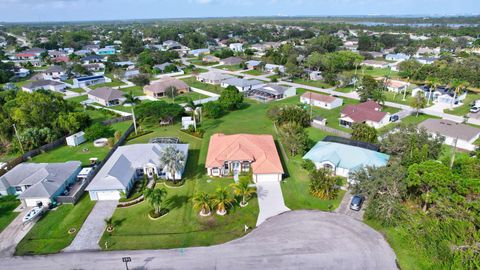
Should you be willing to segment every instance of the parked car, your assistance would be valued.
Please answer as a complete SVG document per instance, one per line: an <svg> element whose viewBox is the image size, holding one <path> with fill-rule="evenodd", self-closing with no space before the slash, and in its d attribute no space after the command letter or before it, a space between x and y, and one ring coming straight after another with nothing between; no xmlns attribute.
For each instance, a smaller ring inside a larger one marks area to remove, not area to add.
<svg viewBox="0 0 480 270"><path fill-rule="evenodd" d="M470 110L471 113L476 113L480 112L480 107L471 107Z"/></svg>
<svg viewBox="0 0 480 270"><path fill-rule="evenodd" d="M350 205L350 209L355 211L359 211L361 208L364 201L364 197L360 195L354 195L352 198Z"/></svg>
<svg viewBox="0 0 480 270"><path fill-rule="evenodd" d="M397 115L392 115L390 118L390 122L395 122L399 120L399 116Z"/></svg>

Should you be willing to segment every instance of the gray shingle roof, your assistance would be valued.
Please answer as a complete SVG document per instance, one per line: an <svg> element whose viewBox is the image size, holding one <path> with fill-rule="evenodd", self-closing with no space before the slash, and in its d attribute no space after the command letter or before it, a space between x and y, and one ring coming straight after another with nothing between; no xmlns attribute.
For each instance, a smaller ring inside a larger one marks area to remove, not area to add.
<svg viewBox="0 0 480 270"><path fill-rule="evenodd" d="M55 65L50 67L45 71L45 73L60 72L65 72L65 71L61 66Z"/></svg>
<svg viewBox="0 0 480 270"><path fill-rule="evenodd" d="M63 83L57 81L49 80L38 80L24 85L23 87L28 88L26 89L31 89L36 88L43 87L51 85L63 85Z"/></svg>
<svg viewBox="0 0 480 270"><path fill-rule="evenodd" d="M457 138L461 140L467 141L471 140L480 134L480 129L464 124L442 119L428 119L423 122L419 124L419 127L425 128L427 131L440 134L440 135L452 138Z"/></svg>
<svg viewBox="0 0 480 270"><path fill-rule="evenodd" d="M188 144L135 144L118 147L117 149L108 160L85 190L89 191L100 190L122 190L127 188L137 169L142 168L149 163L153 164L158 167L160 164L159 158L163 148L173 145L184 153L186 158L188 154Z"/></svg>
<svg viewBox="0 0 480 270"><path fill-rule="evenodd" d="M103 100L109 101L113 100L120 99L122 98L124 94L122 91L108 87L100 87L89 92L88 95L90 95L94 96Z"/></svg>
<svg viewBox="0 0 480 270"><path fill-rule="evenodd" d="M44 197L49 197L56 193L59 189L71 175L81 167L81 161L70 161L63 163L21 163L2 176L0 178L2 185L15 186L26 186L31 186L18 197L22 198L35 197L35 198Z"/></svg>
<svg viewBox="0 0 480 270"><path fill-rule="evenodd" d="M249 80L235 77L233 78L227 79L222 82L222 83L238 87L246 87L256 85L263 84L263 82L258 80Z"/></svg>

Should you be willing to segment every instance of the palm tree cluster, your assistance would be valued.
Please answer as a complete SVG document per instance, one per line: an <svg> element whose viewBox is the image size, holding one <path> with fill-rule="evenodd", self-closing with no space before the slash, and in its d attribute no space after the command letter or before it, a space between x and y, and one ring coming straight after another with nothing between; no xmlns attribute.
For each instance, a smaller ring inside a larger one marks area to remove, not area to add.
<svg viewBox="0 0 480 270"><path fill-rule="evenodd" d="M172 179L174 183L176 180L175 176L178 173L184 168L186 160L185 154L182 151L178 149L173 146L168 146L163 149L162 154L160 157L160 162L161 166L165 168L170 174L171 179Z"/></svg>
<svg viewBox="0 0 480 270"><path fill-rule="evenodd" d="M154 217L158 217L162 215L162 209L163 203L167 195L167 192L165 188L146 188L144 192L144 197L151 205L154 209Z"/></svg>
<svg viewBox="0 0 480 270"><path fill-rule="evenodd" d="M244 207L248 205L248 200L256 190L249 186L249 181L246 179L242 179L235 183L231 184L230 186L233 192L233 196L230 196L229 192L227 187L218 187L213 195L209 195L208 193L204 192L197 193L193 198L194 208L200 210L199 215L202 216L210 216L212 210L216 210L217 214L222 216L226 214L228 208L233 206L233 203L237 202L236 197L240 199L240 207Z"/></svg>

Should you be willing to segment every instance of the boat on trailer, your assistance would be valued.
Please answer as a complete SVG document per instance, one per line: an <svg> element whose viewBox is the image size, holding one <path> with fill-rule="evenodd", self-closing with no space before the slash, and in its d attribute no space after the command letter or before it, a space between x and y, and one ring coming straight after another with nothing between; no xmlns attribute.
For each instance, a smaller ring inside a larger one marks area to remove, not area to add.
<svg viewBox="0 0 480 270"><path fill-rule="evenodd" d="M42 214L43 212L43 207L41 206L37 206L28 211L28 213L22 218L23 223L26 223L32 220L36 217Z"/></svg>

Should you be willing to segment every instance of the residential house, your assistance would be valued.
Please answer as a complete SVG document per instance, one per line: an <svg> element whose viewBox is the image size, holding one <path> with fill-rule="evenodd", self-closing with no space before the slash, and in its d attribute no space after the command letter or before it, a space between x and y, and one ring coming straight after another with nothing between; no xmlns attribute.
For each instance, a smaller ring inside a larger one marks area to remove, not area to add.
<svg viewBox="0 0 480 270"><path fill-rule="evenodd" d="M204 57L203 55L202 61L208 63L216 63L220 61L220 58L217 57L213 55L205 55Z"/></svg>
<svg viewBox="0 0 480 270"><path fill-rule="evenodd" d="M160 80L154 82L149 85L144 86L143 90L146 95L155 98L160 98L166 96L166 92L169 87L175 87L177 90L178 94L181 94L186 93L190 91L190 87L183 81L172 77L165 77Z"/></svg>
<svg viewBox="0 0 480 270"><path fill-rule="evenodd" d="M162 45L164 45L162 46L168 50L179 49L180 49L182 45L178 42L173 40L166 40L168 41L164 41Z"/></svg>
<svg viewBox="0 0 480 270"><path fill-rule="evenodd" d="M19 60L32 60L39 59L41 54L45 52L46 52L46 50L41 48L30 48L32 49L28 49L16 54L16 58Z"/></svg>
<svg viewBox="0 0 480 270"><path fill-rule="evenodd" d="M0 195L17 195L25 207L32 207L36 206L40 203L46 206L54 202L57 197L63 194L67 187L76 182L76 177L81 169L81 161L69 161L64 163L21 163L10 170L0 177Z"/></svg>
<svg viewBox="0 0 480 270"><path fill-rule="evenodd" d="M137 69L127 70L129 69L125 70L125 72L123 72L122 78L128 80L133 78L141 74L140 72L141 71Z"/></svg>
<svg viewBox="0 0 480 270"><path fill-rule="evenodd" d="M385 59L389 61L393 61L397 62L404 61L410 59L410 56L403 53L397 53L395 54L387 54L385 57Z"/></svg>
<svg viewBox="0 0 480 270"><path fill-rule="evenodd" d="M382 107L377 103L371 100L355 105L347 105L342 109L341 113L341 117L339 120L341 126L347 127L351 127L355 123L364 123L372 127L376 128L380 128L388 124L390 119L390 114L385 112L381 111Z"/></svg>
<svg viewBox="0 0 480 270"><path fill-rule="evenodd" d="M89 55L80 59L83 64L100 63L105 61L105 56L101 55Z"/></svg>
<svg viewBox="0 0 480 270"><path fill-rule="evenodd" d="M26 77L30 74L30 70L29 69L21 68L14 68L14 71L15 77L21 78L25 78Z"/></svg>
<svg viewBox="0 0 480 270"><path fill-rule="evenodd" d="M86 188L89 193L90 199L94 201L111 200L119 200L122 193L129 193L137 180L142 179L146 177L151 180L157 177L161 179L173 179L172 175L168 167L160 163L160 159L166 147L174 147L184 154L185 157L180 170L175 173L175 179L180 180L183 175L188 155L188 144L164 144L150 143L148 144L135 144L118 147Z"/></svg>
<svg viewBox="0 0 480 270"><path fill-rule="evenodd" d="M424 47L420 47L417 51L415 55L415 58L418 58L424 56L432 56L437 57L439 56L441 51L440 47L434 48Z"/></svg>
<svg viewBox="0 0 480 270"><path fill-rule="evenodd" d="M119 90L108 87L101 87L96 89L95 89L88 92L88 99L92 102L94 102L102 105L107 107L110 106L114 106L119 105L125 100L124 96L124 92L123 92Z"/></svg>
<svg viewBox="0 0 480 270"><path fill-rule="evenodd" d="M276 84L267 84L262 87L246 91L246 96L250 98L255 99L262 102L267 102L281 99L291 97L296 95L296 87L288 87Z"/></svg>
<svg viewBox="0 0 480 270"><path fill-rule="evenodd" d="M203 49L199 49L191 50L189 53L189 54L194 56L197 57L201 55L210 54L210 49L206 48L201 48Z"/></svg>
<svg viewBox="0 0 480 270"><path fill-rule="evenodd" d="M229 57L221 60L220 59L220 64L224 65L229 66L239 65L245 61L242 58L238 57Z"/></svg>
<svg viewBox="0 0 480 270"><path fill-rule="evenodd" d="M310 71L309 74L309 79L313 81L318 81L323 80L322 72L320 71Z"/></svg>
<svg viewBox="0 0 480 270"><path fill-rule="evenodd" d="M222 81L228 79L233 78L234 76L218 72L214 71L208 71L210 72L202 73L196 75L196 79L201 82L202 82L215 85L221 84Z"/></svg>
<svg viewBox="0 0 480 270"><path fill-rule="evenodd" d="M229 86L233 86L237 88L239 92L244 92L250 90L262 87L264 83L264 82L257 80L249 80L235 77L221 81L221 87L226 88Z"/></svg>
<svg viewBox="0 0 480 270"><path fill-rule="evenodd" d="M371 51L366 53L368 54L373 58L382 58L384 57L384 53L383 52L379 52Z"/></svg>
<svg viewBox="0 0 480 270"><path fill-rule="evenodd" d="M366 60L362 62L361 65L376 68L388 68L389 64L389 63L384 61L370 60Z"/></svg>
<svg viewBox="0 0 480 270"><path fill-rule="evenodd" d="M60 66L56 65L52 66L51 66L46 70L42 73L43 79L48 80L66 80L67 78L66 72L64 68Z"/></svg>
<svg viewBox="0 0 480 270"><path fill-rule="evenodd" d="M449 120L441 119L434 119L430 118L422 122L418 126L425 129L434 136L442 135L445 139L444 143L451 146L456 146L456 147L464 150L473 151L476 149L475 141L480 138L480 129L472 126L461 123L457 123Z"/></svg>
<svg viewBox="0 0 480 270"><path fill-rule="evenodd" d="M243 52L244 48L243 50L243 44L241 43L231 43L229 46L230 49L235 52Z"/></svg>
<svg viewBox="0 0 480 270"><path fill-rule="evenodd" d="M302 103L321 108L330 110L338 107L342 106L343 102L343 99L337 97L325 95L308 91L301 95L300 100Z"/></svg>
<svg viewBox="0 0 480 270"><path fill-rule="evenodd" d="M171 70L178 70L178 67L172 63L168 62L164 62L166 63L160 64L153 66L153 68L161 72L162 73L166 72L167 68L170 68L171 66Z"/></svg>
<svg viewBox="0 0 480 270"><path fill-rule="evenodd" d="M371 150L351 145L333 142L320 141L302 157L303 159L312 161L318 169L324 168L332 171L336 175L349 178L350 173L368 166L382 167L387 165L389 159L389 155L381 153Z"/></svg>
<svg viewBox="0 0 480 270"><path fill-rule="evenodd" d="M63 92L67 87L68 86L64 83L52 80L37 80L26 84L22 86L22 90L26 92L32 93L33 92L41 89L53 91L58 92Z"/></svg>
<svg viewBox="0 0 480 270"><path fill-rule="evenodd" d="M398 80L388 79L386 80L382 78L379 79L384 81L383 82L383 83L386 88L390 91L392 92L399 93L403 92L408 89L409 84L410 83Z"/></svg>
<svg viewBox="0 0 480 270"><path fill-rule="evenodd" d="M467 91L465 90L455 95L454 89L443 86L440 86L435 89L431 88L427 85L423 85L415 88L412 91L412 96L415 97L419 93L423 93L426 98L434 102L434 103L453 104L455 105L461 103L465 99L467 95Z"/></svg>
<svg viewBox="0 0 480 270"><path fill-rule="evenodd" d="M250 61L246 61L245 63L248 69L257 69L261 66L262 62L261 61L253 60L248 60Z"/></svg>
<svg viewBox="0 0 480 270"><path fill-rule="evenodd" d="M93 63L91 64L83 64L82 66L88 70L88 71L93 72L97 72L103 70L105 67L106 66L102 63Z"/></svg>
<svg viewBox="0 0 480 270"><path fill-rule="evenodd" d="M420 63L426 65L424 64L428 65L432 64L436 61L440 59L436 57L420 57L415 59Z"/></svg>
<svg viewBox="0 0 480 270"><path fill-rule="evenodd" d="M211 136L205 165L208 175L213 176L228 176L232 174L238 174L242 172L247 172L251 171L253 175L253 181L257 183L281 181L284 171L272 135L262 135L244 134L226 135L218 133Z"/></svg>
<svg viewBox="0 0 480 270"><path fill-rule="evenodd" d="M111 79L102 75L95 75L93 76L88 76L76 78L73 79L73 86L78 88L79 87L87 87L91 85L94 85L104 83L108 83L112 81Z"/></svg>
<svg viewBox="0 0 480 270"><path fill-rule="evenodd" d="M114 62L115 66L124 67L133 67L133 68L135 67L135 63L131 61L117 61L119 62Z"/></svg>
<svg viewBox="0 0 480 270"><path fill-rule="evenodd" d="M283 65L267 64L264 67L264 71L270 73L276 73L278 71L280 73L285 73L285 67Z"/></svg>

